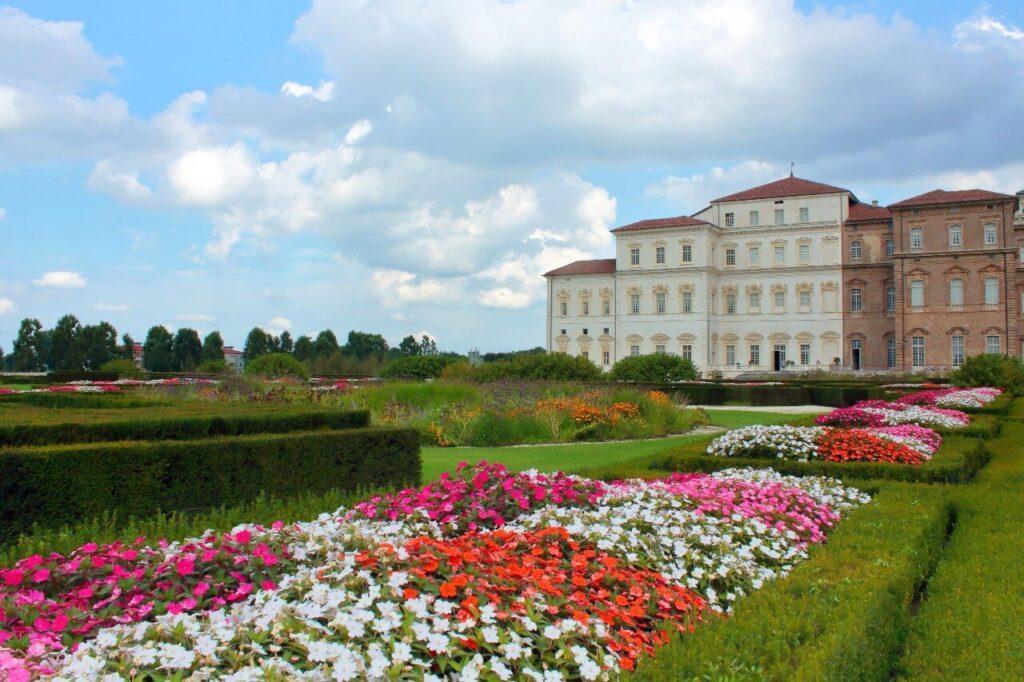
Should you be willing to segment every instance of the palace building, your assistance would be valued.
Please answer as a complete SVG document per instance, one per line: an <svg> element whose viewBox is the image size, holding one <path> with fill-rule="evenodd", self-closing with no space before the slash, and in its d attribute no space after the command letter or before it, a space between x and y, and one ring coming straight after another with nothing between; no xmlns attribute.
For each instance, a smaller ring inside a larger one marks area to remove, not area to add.
<svg viewBox="0 0 1024 682"><path fill-rule="evenodd" d="M646 220L615 228L615 258L574 262L546 273L548 285L547 346L550 351L582 355L608 369L623 356L667 351L691 359L700 370L731 376L745 372L820 369L922 370L955 367L967 356L988 352L1024 354L1024 191L1015 196L983 190L934 191L887 206L861 202L849 190L792 176L713 200L708 207L691 216Z"/></svg>

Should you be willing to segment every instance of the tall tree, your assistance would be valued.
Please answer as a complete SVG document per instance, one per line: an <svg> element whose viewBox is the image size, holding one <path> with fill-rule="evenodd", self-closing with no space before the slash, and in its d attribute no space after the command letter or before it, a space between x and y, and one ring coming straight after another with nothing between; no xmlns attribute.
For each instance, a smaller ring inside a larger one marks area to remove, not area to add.
<svg viewBox="0 0 1024 682"><path fill-rule="evenodd" d="M82 370L84 362L82 327L75 315L67 314L59 319L50 334L49 355L49 366L56 370Z"/></svg>
<svg viewBox="0 0 1024 682"><path fill-rule="evenodd" d="M269 353L277 353L281 352L280 343L280 338L268 332L266 336L267 340L267 347Z"/></svg>
<svg viewBox="0 0 1024 682"><path fill-rule="evenodd" d="M125 332L122 337L122 341L120 349L120 357L125 359L134 360L134 350L135 342L132 336Z"/></svg>
<svg viewBox="0 0 1024 682"><path fill-rule="evenodd" d="M84 363L86 369L94 371L99 370L103 364L116 357L117 353L117 331L110 323L104 321L96 325L87 325L82 327L81 334Z"/></svg>
<svg viewBox="0 0 1024 682"><path fill-rule="evenodd" d="M301 335L295 342L292 352L293 356L302 362L306 362L314 357L314 346L313 341L309 335Z"/></svg>
<svg viewBox="0 0 1024 682"><path fill-rule="evenodd" d="M202 361L218 361L224 359L224 344L223 339L219 331L212 331L204 338L202 346Z"/></svg>
<svg viewBox="0 0 1024 682"><path fill-rule="evenodd" d="M388 350L388 346L387 342L382 335L364 332L354 331L350 331L348 335L347 342L343 350L344 354L361 360L371 356L375 356L379 357L385 355Z"/></svg>
<svg viewBox="0 0 1024 682"><path fill-rule="evenodd" d="M179 328L176 333L173 342L173 349L175 360L175 369L191 371L202 361L202 345L196 330L189 328Z"/></svg>
<svg viewBox="0 0 1024 682"><path fill-rule="evenodd" d="M43 369L43 359L40 352L40 346L42 330L42 325L38 319L25 318L21 321L18 334L12 346L13 366L15 371L38 371Z"/></svg>
<svg viewBox="0 0 1024 682"><path fill-rule="evenodd" d="M293 350L293 340L289 330L283 330L279 339L279 351L285 353L291 353Z"/></svg>
<svg viewBox="0 0 1024 682"><path fill-rule="evenodd" d="M147 371L161 372L175 371L175 359L173 338L170 332L160 324L149 329L143 347L143 365Z"/></svg>
<svg viewBox="0 0 1024 682"><path fill-rule="evenodd" d="M419 343L422 355L435 355L440 354L435 340L427 335L423 334Z"/></svg>
<svg viewBox="0 0 1024 682"><path fill-rule="evenodd" d="M402 339L398 347L402 355L419 355L421 352L421 348L414 336L410 334Z"/></svg>
<svg viewBox="0 0 1024 682"><path fill-rule="evenodd" d="M268 354L269 350L268 335L264 330L258 327L254 327L248 334L243 351L243 358L246 363L257 357Z"/></svg>
<svg viewBox="0 0 1024 682"><path fill-rule="evenodd" d="M339 344L335 335L331 330L327 329L320 332L317 337L313 345L313 353L315 357L325 357L330 355L339 349Z"/></svg>

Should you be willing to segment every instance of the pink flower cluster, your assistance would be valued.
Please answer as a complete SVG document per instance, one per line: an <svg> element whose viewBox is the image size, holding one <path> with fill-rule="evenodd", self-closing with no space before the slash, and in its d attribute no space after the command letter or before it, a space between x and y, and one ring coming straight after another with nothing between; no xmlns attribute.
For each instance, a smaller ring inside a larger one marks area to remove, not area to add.
<svg viewBox="0 0 1024 682"><path fill-rule="evenodd" d="M418 489L411 488L383 496L377 496L356 505L349 515L371 519L399 520L419 512L425 513L431 520L463 531L501 527L510 519L531 509L549 504L568 506L583 504L598 499L603 486L600 482L575 477L559 472L547 474L536 472L511 472L502 464L482 462L474 466L461 462L453 476L445 472L438 481Z"/></svg>
<svg viewBox="0 0 1024 682"><path fill-rule="evenodd" d="M256 589L275 589L278 578L294 566L284 548L285 533L268 533L257 542L247 529L235 533L213 534L176 546L162 541L155 547L147 546L141 536L132 543L86 544L67 555L29 556L7 569L0 569L0 655L10 662L19 653L37 659L79 641L100 628L120 623L131 623L162 614L215 609L244 599ZM273 530L280 530L284 524L274 524Z"/></svg>
<svg viewBox="0 0 1024 682"><path fill-rule="evenodd" d="M963 411L930 406L917 405L879 400L865 400L857 403L850 407L836 409L829 413L816 417L815 423L819 425L847 428L861 427L892 426L907 424L925 424L949 428L959 428L970 424L970 417Z"/></svg>
<svg viewBox="0 0 1024 682"><path fill-rule="evenodd" d="M882 415L874 412L870 412L858 406L839 408L815 418L815 423L819 425L844 428L881 426L885 423Z"/></svg>
<svg viewBox="0 0 1024 682"><path fill-rule="evenodd" d="M900 397L894 402L908 405L949 407L978 408L988 404L1002 393L1001 389L988 387L966 388L950 388L926 390L908 394Z"/></svg>
<svg viewBox="0 0 1024 682"><path fill-rule="evenodd" d="M929 455L933 454L942 445L942 436L932 429L915 424L902 424L895 426L885 426L872 428L870 432L881 437L896 441L922 451Z"/></svg>

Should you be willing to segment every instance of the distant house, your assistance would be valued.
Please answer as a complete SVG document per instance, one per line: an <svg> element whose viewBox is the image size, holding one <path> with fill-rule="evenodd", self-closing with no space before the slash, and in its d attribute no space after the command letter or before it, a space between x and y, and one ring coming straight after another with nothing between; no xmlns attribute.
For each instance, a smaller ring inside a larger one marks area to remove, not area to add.
<svg viewBox="0 0 1024 682"><path fill-rule="evenodd" d="M133 353L132 358L136 367L141 369L143 365L143 344L139 343L133 343Z"/></svg>
<svg viewBox="0 0 1024 682"><path fill-rule="evenodd" d="M244 362L243 353L232 346L225 346L223 349L224 357L227 367L231 368L240 373L244 368Z"/></svg>

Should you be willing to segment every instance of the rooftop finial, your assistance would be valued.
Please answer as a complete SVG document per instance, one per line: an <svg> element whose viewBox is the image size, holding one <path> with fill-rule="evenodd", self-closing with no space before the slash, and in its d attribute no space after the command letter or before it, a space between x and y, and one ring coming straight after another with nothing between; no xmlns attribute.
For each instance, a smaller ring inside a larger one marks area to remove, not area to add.
<svg viewBox="0 0 1024 682"><path fill-rule="evenodd" d="M794 177L794 170L795 162L791 162L790 175L791 178Z"/></svg>

